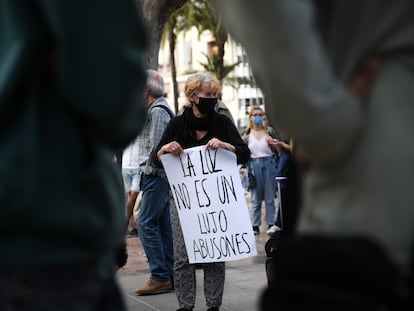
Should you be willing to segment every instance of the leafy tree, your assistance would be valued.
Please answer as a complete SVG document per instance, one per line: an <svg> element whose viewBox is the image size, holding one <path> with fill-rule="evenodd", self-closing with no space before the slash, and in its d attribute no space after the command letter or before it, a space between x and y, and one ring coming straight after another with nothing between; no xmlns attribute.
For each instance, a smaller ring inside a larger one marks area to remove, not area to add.
<svg viewBox="0 0 414 311"><path fill-rule="evenodd" d="M238 78L228 77L229 74L234 70L236 66L240 64L240 61L237 62L229 65L223 65L222 73L223 77L223 83L229 85L234 88L236 88L241 84L248 84L250 83L248 78ZM208 54L203 53L206 59L206 62L201 62L199 63L203 66L204 70L209 72L216 73L218 69L217 69L219 65L219 57L217 54L213 54L210 56L206 55Z"/></svg>
<svg viewBox="0 0 414 311"><path fill-rule="evenodd" d="M193 24L197 29L200 34L205 31L210 31L215 40L214 44L217 49L217 53L213 53L214 60L210 60L215 64L214 72L221 84L225 76L224 73L224 57L225 51L224 47L226 42L228 39L228 34L222 24L220 17L217 15L216 10L211 0L190 0L193 4L194 8L191 18Z"/></svg>
<svg viewBox="0 0 414 311"><path fill-rule="evenodd" d="M175 110L178 111L178 89L176 79L176 68L174 55L176 38L178 32L188 30L193 26L197 28L199 34L207 30L211 32L215 40L214 44L216 48L217 53L213 53L207 61L210 71L214 72L221 83L228 74L237 64L225 66L223 60L225 52L224 46L228 38L228 35L223 26L220 19L216 13L212 0L136 0L141 9L146 20L150 37L149 47L147 53L147 68L157 69L158 65L158 55L161 43L164 27L169 40L172 74Z"/></svg>
<svg viewBox="0 0 414 311"><path fill-rule="evenodd" d="M228 38L228 34L223 27L220 19L217 14L211 0L190 0L171 15L164 31L164 38L168 36L170 51L170 63L171 67L174 92L174 99L175 105L178 110L178 88L176 80L175 55L174 57L176 38L178 33L184 31L191 29L191 27L195 27L200 35L205 31L210 31L214 39L213 45L217 51L210 56L205 54L207 63L201 63L205 70L214 73L222 85L224 81L233 86L237 83L236 79L226 78L231 71L239 64L225 65L223 60L225 52L224 46Z"/></svg>
<svg viewBox="0 0 414 311"><path fill-rule="evenodd" d="M178 90L177 77L175 57L175 50L177 35L180 32L188 30L191 26L188 22L189 11L191 10L191 1L187 1L183 6L171 14L168 20L163 33L161 41L163 43L167 37L169 43L170 61L174 99L174 104L175 112L179 111L178 110Z"/></svg>
<svg viewBox="0 0 414 311"><path fill-rule="evenodd" d="M147 59L146 63L148 68L157 69L158 65L158 56L161 40L161 38L164 27L168 20L171 14L184 5L188 0L136 0L138 5L142 10L143 15L146 20L149 36L149 45L147 53Z"/></svg>

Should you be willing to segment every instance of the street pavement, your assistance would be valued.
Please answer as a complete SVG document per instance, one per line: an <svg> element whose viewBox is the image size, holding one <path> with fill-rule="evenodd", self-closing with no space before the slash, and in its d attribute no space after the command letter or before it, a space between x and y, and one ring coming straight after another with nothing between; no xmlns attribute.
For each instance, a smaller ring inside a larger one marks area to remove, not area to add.
<svg viewBox="0 0 414 311"><path fill-rule="evenodd" d="M223 302L220 311L252 311L259 310L258 303L262 292L267 284L265 269L265 257L264 244L269 238L266 232L266 226L264 220L260 229L260 234L255 236L258 255L250 258L226 262L226 275ZM135 237L127 238L128 256L128 263L116 273L121 288L124 295L128 311L175 311L179 308L176 296L174 291L157 295L143 296L137 296L134 289L145 285L149 277L149 270L145 255L139 238ZM198 268L196 272L197 286L196 304L193 311L203 311L207 310L203 290L203 270Z"/></svg>

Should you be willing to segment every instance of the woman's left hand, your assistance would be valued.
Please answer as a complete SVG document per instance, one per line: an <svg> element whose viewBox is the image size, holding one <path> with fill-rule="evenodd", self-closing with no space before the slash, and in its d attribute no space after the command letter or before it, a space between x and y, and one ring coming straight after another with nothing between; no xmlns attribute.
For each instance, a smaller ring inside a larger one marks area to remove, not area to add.
<svg viewBox="0 0 414 311"><path fill-rule="evenodd" d="M223 142L220 140L216 138L212 138L206 145L206 149L213 149L224 148L223 146Z"/></svg>
<svg viewBox="0 0 414 311"><path fill-rule="evenodd" d="M212 138L206 145L206 149L216 149L221 148L226 149L230 151L235 152L235 147L232 145L228 143L222 141L216 138Z"/></svg>
<svg viewBox="0 0 414 311"><path fill-rule="evenodd" d="M273 138L269 136L266 140L267 140L267 142L272 149L276 149L278 147L279 143L280 142L276 139L273 139Z"/></svg>

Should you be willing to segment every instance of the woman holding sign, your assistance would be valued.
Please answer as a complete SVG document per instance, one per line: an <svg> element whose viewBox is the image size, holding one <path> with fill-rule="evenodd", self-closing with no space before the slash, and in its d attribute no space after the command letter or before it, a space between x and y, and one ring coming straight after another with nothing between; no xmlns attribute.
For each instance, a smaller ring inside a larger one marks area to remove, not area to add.
<svg viewBox="0 0 414 311"><path fill-rule="evenodd" d="M216 112L217 96L220 91L220 83L215 77L208 73L195 73L188 78L185 85L185 94L189 102L182 114L172 119L166 129L156 151L158 159L162 154L170 153L178 157L184 149L197 146L205 145L207 149L214 149L223 148L235 153L239 164L245 163L249 160L250 152L248 147L241 138L237 129L230 119ZM174 286L181 311L193 310L195 302L196 292L195 264L190 264L186 251L184 239L174 200L171 198L170 208L171 212L171 221L173 230L174 250ZM204 290L208 311L217 311L222 303L225 274L225 262L220 262L203 264L204 276ZM162 164L157 160L158 165Z"/></svg>

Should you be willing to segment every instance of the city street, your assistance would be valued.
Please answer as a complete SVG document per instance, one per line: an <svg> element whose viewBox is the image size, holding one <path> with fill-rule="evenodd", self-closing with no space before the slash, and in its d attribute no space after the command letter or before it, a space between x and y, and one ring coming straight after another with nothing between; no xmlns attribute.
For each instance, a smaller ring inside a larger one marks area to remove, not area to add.
<svg viewBox="0 0 414 311"><path fill-rule="evenodd" d="M265 258L264 245L268 238L266 231L266 226L262 223L260 235L256 235L257 256L235 261L227 262L226 267L226 277L223 301L223 304L220 310L227 311L251 311L258 310L258 301L267 281L265 271ZM133 237L127 239L129 257L126 266L119 270L117 274L121 287L125 296L125 300L129 311L174 311L179 308L174 291L157 295L145 296L137 296L135 293L135 288L144 286L149 277L149 273L148 264L143 250L140 241L138 237ZM196 305L193 311L205 311L207 308L205 304L203 289L203 273L202 269L197 269L197 292Z"/></svg>

